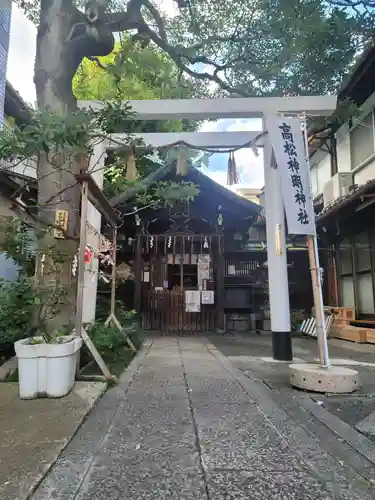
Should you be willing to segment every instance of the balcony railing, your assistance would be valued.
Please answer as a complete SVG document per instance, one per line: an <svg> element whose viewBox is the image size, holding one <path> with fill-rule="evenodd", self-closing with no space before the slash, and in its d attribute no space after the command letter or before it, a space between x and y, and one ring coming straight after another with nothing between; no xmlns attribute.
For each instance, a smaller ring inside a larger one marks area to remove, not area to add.
<svg viewBox="0 0 375 500"><path fill-rule="evenodd" d="M29 177L35 179L37 178L37 166L36 159L32 158L31 159L21 160L18 157L13 159L0 159L0 170L6 170L22 176Z"/></svg>
<svg viewBox="0 0 375 500"><path fill-rule="evenodd" d="M0 159L0 170L5 170L13 172L16 174L31 178L36 179L37 175L37 166L36 159L32 158L32 159L21 160L18 158L9 158L7 159ZM5 123L3 123L2 133L10 136L14 134L14 129Z"/></svg>

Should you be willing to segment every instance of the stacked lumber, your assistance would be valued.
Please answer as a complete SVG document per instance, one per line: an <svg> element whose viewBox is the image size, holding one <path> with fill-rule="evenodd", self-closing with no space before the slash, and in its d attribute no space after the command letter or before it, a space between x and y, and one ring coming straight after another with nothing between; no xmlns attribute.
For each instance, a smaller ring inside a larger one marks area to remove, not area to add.
<svg viewBox="0 0 375 500"><path fill-rule="evenodd" d="M368 328L353 326L349 323L355 320L355 309L351 308L339 307L332 308L332 313L334 318L333 323L331 329L331 336L335 338L360 343L366 343L367 337Z"/></svg>

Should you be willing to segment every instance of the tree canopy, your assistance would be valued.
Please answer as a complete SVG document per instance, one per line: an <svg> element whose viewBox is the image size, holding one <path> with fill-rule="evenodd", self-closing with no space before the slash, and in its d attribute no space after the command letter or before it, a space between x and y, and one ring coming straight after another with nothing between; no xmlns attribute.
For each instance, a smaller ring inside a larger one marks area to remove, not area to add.
<svg viewBox="0 0 375 500"><path fill-rule="evenodd" d="M76 5L70 0L72 12L77 8L85 20L82 10L99 12L109 31L115 33L130 33L110 57L111 66L126 70L121 79L122 91L129 90L133 83L132 94L146 97L145 89L136 85L146 77L158 88L158 97L187 97L180 85L172 91L172 85L159 85L157 70L161 68L163 77L169 73L173 82L181 75L191 97L196 88L200 96L209 81L213 83L210 89L217 93L246 96L312 94L335 91L355 58L371 38L375 27L375 0L169 0L183 8L175 9L175 15L169 16L152 0L90 0L86 3L81 0ZM40 9L45 5L38 0L22 1L18 2L33 20L38 24ZM140 40L143 49L138 51L133 50L131 39ZM156 46L163 51L174 61L174 65L159 51L155 52ZM100 90L105 89L106 81L101 77ZM205 82L199 88L191 82ZM84 72L92 67L84 62ZM148 96L155 96L150 86ZM111 53L110 43L105 53ZM86 49L86 56L93 57ZM55 0L56 5L61 1Z"/></svg>
<svg viewBox="0 0 375 500"><path fill-rule="evenodd" d="M156 46L143 47L139 41L125 35L116 44L114 50L110 55L98 58L94 61L87 59L83 60L73 80L73 93L78 100L110 100L116 99L129 100L185 98L204 97L208 95L204 84L185 77L179 78L179 70L171 58ZM198 126L197 122L182 120L170 121L130 122L133 131L153 132L158 131L181 131L196 130Z"/></svg>
<svg viewBox="0 0 375 500"><path fill-rule="evenodd" d="M78 100L133 100L146 99L204 97L207 93L202 82L195 82L190 79L178 77L179 73L177 67L168 55L154 46L142 47L140 40L134 40L125 35L117 42L114 50L110 55L101 57L94 61L85 59L78 69L73 81L73 93ZM111 153L110 164L105 173L104 186L105 194L110 198L125 190L129 187L134 188L133 183L128 183L126 179L127 160L129 156L129 150L118 154ZM140 121L131 120L119 124L118 132L171 132L197 130L198 122L184 120L162 121ZM140 180L158 168L163 162L170 161L172 155L171 151L162 151L156 156L148 151L137 150L135 161Z"/></svg>
<svg viewBox="0 0 375 500"><path fill-rule="evenodd" d="M219 92L248 96L315 94L335 91L355 58L372 36L375 22L374 15L366 9L354 9L349 6L336 5L336 1L316 0L218 0L204 2L196 1L191 3L190 16L183 12L166 23L165 35L152 33L150 28L144 28L153 41L166 49L180 66L188 71L192 68L199 73L199 78L208 78L216 83Z"/></svg>

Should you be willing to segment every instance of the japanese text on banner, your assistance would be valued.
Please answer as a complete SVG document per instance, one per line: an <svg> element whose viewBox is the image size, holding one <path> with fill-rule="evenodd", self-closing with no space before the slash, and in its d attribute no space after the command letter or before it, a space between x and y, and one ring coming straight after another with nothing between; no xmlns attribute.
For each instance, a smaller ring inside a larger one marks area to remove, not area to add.
<svg viewBox="0 0 375 500"><path fill-rule="evenodd" d="M301 126L301 121L297 118L284 118L275 116L267 118L267 126L269 137L274 153L281 181L281 186L289 234L315 235L315 215L314 215L307 160L306 161L304 142Z"/></svg>

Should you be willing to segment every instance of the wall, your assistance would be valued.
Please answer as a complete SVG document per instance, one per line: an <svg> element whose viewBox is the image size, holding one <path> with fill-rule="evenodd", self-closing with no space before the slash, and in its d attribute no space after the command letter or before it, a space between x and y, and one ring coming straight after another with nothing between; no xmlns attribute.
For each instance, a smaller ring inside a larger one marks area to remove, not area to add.
<svg viewBox="0 0 375 500"><path fill-rule="evenodd" d="M4 101L5 97L6 75L7 60L8 54L11 18L12 0L0 0L0 124L2 124L3 120Z"/></svg>
<svg viewBox="0 0 375 500"><path fill-rule="evenodd" d="M358 117L352 120L351 129L349 127L349 123L344 124L336 133L337 145L337 160L338 172L353 172L354 184L362 185L368 181L375 178L375 92L361 107ZM315 197L323 193L324 185L330 178L330 156L328 152L317 151L311 158L311 176L313 195ZM357 139L364 141L363 145L357 145L353 138L356 129L358 130ZM372 134L369 126L366 121L369 112L372 112L372 119L370 119L372 130ZM372 150L366 155L369 145L365 143L366 139L372 141ZM356 162L356 156L361 156L363 151L363 160Z"/></svg>
<svg viewBox="0 0 375 500"><path fill-rule="evenodd" d="M0 160L0 168L7 169L13 171L13 172L22 176L29 177L33 179L37 179L37 171L36 169L37 165L35 159L28 159L24 161L20 161L17 159L12 162L12 161L8 159L6 160ZM15 120L12 116L3 115L3 124L6 130L13 131L16 127Z"/></svg>
<svg viewBox="0 0 375 500"><path fill-rule="evenodd" d="M329 180L331 173L331 162L330 155L325 151L317 150L314 154L311 160L311 184L313 196L314 198L323 192L324 184Z"/></svg>
<svg viewBox="0 0 375 500"><path fill-rule="evenodd" d="M18 266L11 260L6 258L6 255L0 250L0 278L9 280L13 280L17 278L18 274ZM0 220L4 217L17 217L18 213L10 208L10 200L0 193ZM3 234L0 230L0 248L3 241ZM30 223L32 222L30 218L25 219Z"/></svg>

